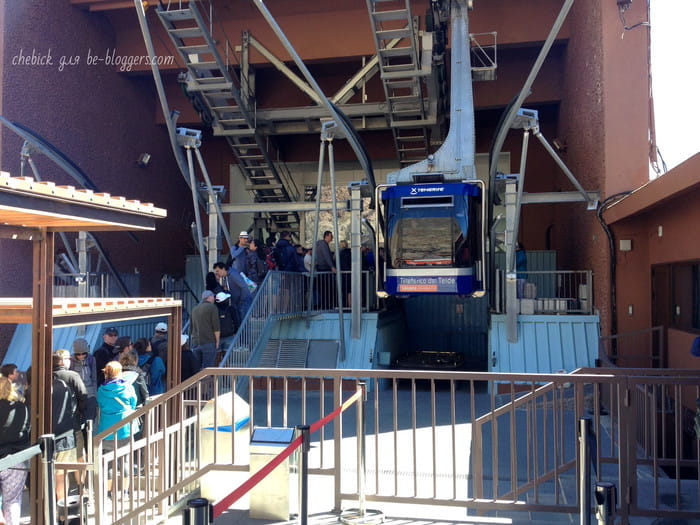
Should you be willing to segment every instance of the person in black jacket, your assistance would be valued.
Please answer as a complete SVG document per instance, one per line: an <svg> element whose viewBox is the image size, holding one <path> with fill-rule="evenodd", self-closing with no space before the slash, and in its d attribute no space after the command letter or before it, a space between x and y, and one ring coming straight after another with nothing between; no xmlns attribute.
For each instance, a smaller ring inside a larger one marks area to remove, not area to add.
<svg viewBox="0 0 700 525"><path fill-rule="evenodd" d="M53 357L52 412L52 430L56 438L56 462L75 462L84 457L85 450L82 429L85 420L87 397L87 390L79 374L69 369L71 360L70 351L61 349L54 352ZM64 501L67 487L64 469L56 469L56 495L59 502Z"/></svg>
<svg viewBox="0 0 700 525"><path fill-rule="evenodd" d="M0 377L0 458L16 453L28 447L30 443L30 424L29 409L21 400L11 380L6 377ZM0 494L2 498L2 514L6 525L20 525L22 494L28 471L28 462L0 472Z"/></svg>
<svg viewBox="0 0 700 525"><path fill-rule="evenodd" d="M107 363L111 361L118 361L119 357L119 350L114 347L118 336L118 330L114 327L109 327L104 331L103 338L103 344L93 352L96 361L97 383L97 387L103 384L105 380L103 370Z"/></svg>
<svg viewBox="0 0 700 525"><path fill-rule="evenodd" d="M184 381L201 370L201 364L194 353L191 351L189 343L189 336L183 333L181 341L181 348L182 352L181 363L181 381Z"/></svg>

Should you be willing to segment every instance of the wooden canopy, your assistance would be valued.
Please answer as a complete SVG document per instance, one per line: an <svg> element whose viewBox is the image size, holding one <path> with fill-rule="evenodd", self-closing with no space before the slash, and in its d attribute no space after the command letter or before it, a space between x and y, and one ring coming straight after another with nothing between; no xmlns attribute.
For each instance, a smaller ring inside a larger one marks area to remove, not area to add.
<svg viewBox="0 0 700 525"><path fill-rule="evenodd" d="M166 217L166 210L157 208L152 204L68 186L60 186L50 182L39 182L27 177L13 177L0 171L0 238L31 241L33 245L33 285L31 298L0 298L0 323L32 323L32 384L31 409L32 441L36 442L38 436L51 433L51 388L39 388L52 383L52 326L82 324L167 315L169 320L169 333L181 333L181 302L168 298L53 298L54 236L56 232L89 231L155 230L155 219ZM33 468L31 487L32 495L32 523L44 523L39 495L43 482L39 468ZM170 338L168 357L168 387L172 386L180 377L178 338Z"/></svg>

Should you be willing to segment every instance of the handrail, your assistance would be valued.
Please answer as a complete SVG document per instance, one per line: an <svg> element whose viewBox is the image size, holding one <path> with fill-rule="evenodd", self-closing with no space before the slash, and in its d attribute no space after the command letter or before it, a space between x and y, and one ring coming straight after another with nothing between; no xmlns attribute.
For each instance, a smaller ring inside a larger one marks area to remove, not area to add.
<svg viewBox="0 0 700 525"><path fill-rule="evenodd" d="M241 474L249 470L248 457L241 448L252 425L287 426L287 416L306 425L307 416L322 417L327 414L323 398L333 393L332 406L339 406L344 389L359 381L370 381L374 405L367 422L375 418L371 433L369 493L372 501L407 502L405 494L377 492L400 482L398 477L409 474L418 485L426 475L440 486L445 475L451 477L441 494L415 495L410 500L427 505L464 505L478 509L505 509L508 502L527 510L576 512L576 495L567 503L538 500L537 493L553 482L559 487L561 478L575 474L580 465L572 451L572 418L592 413L596 433L605 437L597 446L597 466L620 462L620 472L627 472L622 463L652 469L654 460L661 465L672 465L674 460L667 455L654 454L654 447L647 447L644 455L624 444L635 438L636 428L652 418L639 419L640 409L656 414L657 405L634 394L638 386L669 390L677 402L664 407L665 411L680 409L680 384L688 392L700 390L700 377L670 372L654 375L648 370L639 371L582 369L570 374L496 374L484 372L445 372L398 370L280 369L276 368L236 369L211 368L201 371L95 438L96 449L106 434L142 415L147 433L140 439L131 438L113 453L98 456L95 475L103 473L121 459L130 457L149 472L137 480L136 495L112 496L113 508L105 510L100 523L126 524L129 519L148 515L148 519L164 519L166 512L192 496L204 474L230 472ZM311 458L313 475L333 476L341 483L341 434L334 424L332 440L322 432ZM233 422L248 414L253 420L242 434L231 432L214 440L210 457L198 456L205 430L217 429L229 424L218 411L229 405ZM511 393L518 384L544 384L502 407L497 396L499 384L511 384ZM225 395L247 379L245 413L233 406L235 397ZM437 466L435 457L455 453L452 465ZM635 481L633 473L619 480L620 490L627 490ZM336 500L358 497L355 491L336 490ZM387 407L386 402L392 403L394 417L379 416L379 406ZM416 440L421 433L435 449L424 451ZM107 492L103 481L96 500L98 510ZM679 457L678 466L695 466L697 461ZM405 398L397 389L399 384L413 385ZM468 426L470 445L465 446L460 434ZM549 397L546 391L560 388L568 394ZM414 388L420 381L431 384L430 392ZM521 496L534 490L535 499L524 503ZM512 443L499 443L502 433L510 433ZM450 390L434 388L440 382L450 382ZM468 489L463 468L472 469ZM205 403L213 403L207 414L199 414ZM497 482L505 474L518 483ZM491 385L485 390L474 386L485 380ZM609 428L603 417L610 417L617 423ZM492 467L493 484L483 482L488 475ZM690 511L675 511L674 517L685 517ZM456 388L457 383L470 382L470 388ZM494 421L491 428L482 424L489 418ZM407 450L403 438L414 440ZM601 410L603 401L611 416ZM533 402L536 395L547 400ZM666 432L677 432L677 420L675 426ZM403 403L410 400L412 409Z"/></svg>
<svg viewBox="0 0 700 525"><path fill-rule="evenodd" d="M599 337L599 359L603 362L612 367L618 367L617 360L622 359L626 361L634 361L647 360L655 370L664 367L666 360L666 351L664 337L664 326L658 325L653 327ZM634 346L634 352L629 356L621 353L621 347L626 344L630 344ZM639 348L645 346L648 351L648 355L639 356ZM613 346L616 352L611 352L612 348Z"/></svg>

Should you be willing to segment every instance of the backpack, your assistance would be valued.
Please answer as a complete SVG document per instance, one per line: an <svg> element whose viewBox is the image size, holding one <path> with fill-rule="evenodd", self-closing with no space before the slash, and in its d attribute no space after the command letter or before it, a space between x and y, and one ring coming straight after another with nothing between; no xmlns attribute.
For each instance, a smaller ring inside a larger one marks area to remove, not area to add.
<svg viewBox="0 0 700 525"><path fill-rule="evenodd" d="M296 271L296 265L293 257L296 257L296 250L291 243L285 243L280 246L279 241L273 251L278 269L282 271Z"/></svg>
<svg viewBox="0 0 700 525"><path fill-rule="evenodd" d="M144 373L146 385L150 387L151 383L151 377L150 372L152 364L156 356L152 354L147 361L139 366Z"/></svg>
<svg viewBox="0 0 700 525"><path fill-rule="evenodd" d="M269 251L266 255L266 257L265 261L269 270L273 270L277 269L277 265L274 253L273 251Z"/></svg>
<svg viewBox="0 0 700 525"><path fill-rule="evenodd" d="M286 270L287 262L284 251L281 247L275 246L272 252L276 265L276 268L281 271Z"/></svg>
<svg viewBox="0 0 700 525"><path fill-rule="evenodd" d="M77 403L73 391L65 381L53 375L52 386L52 431L56 437L56 451L70 450L76 446L74 437L75 419L77 408Z"/></svg>
<svg viewBox="0 0 700 525"><path fill-rule="evenodd" d="M259 282L262 282L268 270L268 266L267 262L262 260L258 257L256 257L256 267L258 275L258 278Z"/></svg>

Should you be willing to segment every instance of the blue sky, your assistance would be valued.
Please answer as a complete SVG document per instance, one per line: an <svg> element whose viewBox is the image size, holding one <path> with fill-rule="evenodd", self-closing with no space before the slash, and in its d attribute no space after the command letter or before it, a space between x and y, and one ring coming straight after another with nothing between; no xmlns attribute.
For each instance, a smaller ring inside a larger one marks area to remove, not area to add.
<svg viewBox="0 0 700 525"><path fill-rule="evenodd" d="M700 60L696 57L700 52L700 0L650 0L651 13L650 17L652 46L651 52L652 72L652 89L654 94L657 143L669 170L700 150ZM628 19L628 24L636 22ZM645 30L641 28L633 30Z"/></svg>

